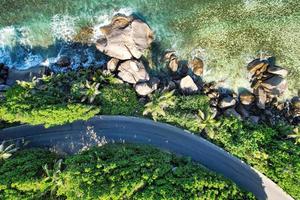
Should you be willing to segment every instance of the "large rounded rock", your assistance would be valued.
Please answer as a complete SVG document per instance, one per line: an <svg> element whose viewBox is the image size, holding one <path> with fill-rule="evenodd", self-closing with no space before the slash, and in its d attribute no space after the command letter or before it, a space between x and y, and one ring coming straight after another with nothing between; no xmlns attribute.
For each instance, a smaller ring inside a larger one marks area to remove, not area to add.
<svg viewBox="0 0 300 200"><path fill-rule="evenodd" d="M139 59L142 55L144 50L149 47L153 40L153 33L149 26L144 22L139 19L135 19L131 16L127 17L128 16L119 16L121 15L115 17L109 25L101 28L102 36L99 40L97 40L96 46L98 50L111 57L116 58L120 60L126 60L134 58Z"/></svg>
<svg viewBox="0 0 300 200"><path fill-rule="evenodd" d="M128 83L135 84L138 82L144 82L150 80L149 75L146 70L144 66L141 62L134 60L129 60L122 63L121 63L118 69L119 71L118 76L124 81Z"/></svg>
<svg viewBox="0 0 300 200"><path fill-rule="evenodd" d="M198 91L198 87L197 86L193 80L188 74L187 76L186 76L180 80L180 89L185 93L194 93Z"/></svg>

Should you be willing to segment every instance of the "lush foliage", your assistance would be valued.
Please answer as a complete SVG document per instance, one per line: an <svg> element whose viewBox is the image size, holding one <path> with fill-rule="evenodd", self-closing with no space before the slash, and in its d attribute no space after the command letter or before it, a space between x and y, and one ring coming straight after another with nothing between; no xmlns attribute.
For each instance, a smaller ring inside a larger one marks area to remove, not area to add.
<svg viewBox="0 0 300 200"><path fill-rule="evenodd" d="M233 183L199 165L193 163L189 160L145 146L117 144L100 147L96 147L77 155L68 157L63 164L61 160L55 161L58 158L50 152L39 149L32 149L19 152L3 163L0 167L0 199L26 199L30 200L41 199L129 199L254 199L254 197L248 193L242 191Z"/></svg>
<svg viewBox="0 0 300 200"><path fill-rule="evenodd" d="M134 115L140 112L141 107L138 101L135 91L130 87L116 83L116 79L97 70L80 70L77 72L70 72L48 76L39 79L35 79L30 82L21 82L6 92L6 100L0 103L0 119L10 123L15 122L28 123L34 125L44 124L47 127L69 123L78 120L87 120L100 112L100 106L103 107L102 114L127 115Z"/></svg>
<svg viewBox="0 0 300 200"><path fill-rule="evenodd" d="M225 119L221 119L222 124L219 128L213 141L228 151L246 161L246 162L265 174L274 181L278 183L283 189L297 199L300 199L300 146L294 144L294 142L286 139L286 135L292 130L286 130L286 128L281 125L272 128L265 125L255 125L248 123L242 122L237 119Z"/></svg>
<svg viewBox="0 0 300 200"><path fill-rule="evenodd" d="M128 86L121 84L111 84L113 85L108 85L101 90L100 99L100 104L102 109L101 112L102 114L117 115L136 115L140 113L141 111L141 106L139 102L138 101L137 96L134 90Z"/></svg>
<svg viewBox="0 0 300 200"><path fill-rule="evenodd" d="M99 109L94 108L93 106L85 105L77 103L70 103L58 102L62 100L53 96L49 96L43 92L37 91L34 93L29 89L25 88L20 85L18 85L10 89L6 94L6 101L0 105L0 118L8 122L17 122L28 123L34 125L44 124L47 127L68 123L72 122L76 120L86 120L90 118L99 112Z"/></svg>
<svg viewBox="0 0 300 200"><path fill-rule="evenodd" d="M164 110L165 115L159 115L158 120L177 125L191 131L198 132L202 131L206 127L211 127L210 122L214 123L210 119L211 112L209 106L209 101L208 97L201 95L195 95L191 96L174 96L173 101L175 105ZM203 115L201 114L205 114L204 119L202 119Z"/></svg>
<svg viewBox="0 0 300 200"><path fill-rule="evenodd" d="M56 158L56 155L50 152L44 150L38 149L30 149L28 150L23 150L16 153L10 158L6 160L2 163L0 163L0 199L10 199L14 200L23 199L46 199L42 196L46 195L47 191L50 186L43 178L44 174L42 166L46 164L52 165L52 164Z"/></svg>
<svg viewBox="0 0 300 200"><path fill-rule="evenodd" d="M207 97L199 95L191 96L175 96L175 106L164 109L165 115L158 116L158 120L173 124L188 130L192 132L200 134L239 158L243 160L265 174L294 197L300 199L300 190L298 186L300 185L300 147L297 143L299 136L299 131L296 127L293 132L292 127L281 125L274 127L270 127L266 125L256 125L238 120L233 118L227 118L215 119L209 107L209 103Z"/></svg>

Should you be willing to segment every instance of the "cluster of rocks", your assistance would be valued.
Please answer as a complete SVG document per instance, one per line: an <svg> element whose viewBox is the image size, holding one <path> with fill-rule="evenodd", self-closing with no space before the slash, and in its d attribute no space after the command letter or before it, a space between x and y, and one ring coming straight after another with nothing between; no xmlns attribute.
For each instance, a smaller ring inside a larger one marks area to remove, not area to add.
<svg viewBox="0 0 300 200"><path fill-rule="evenodd" d="M105 74L111 74L118 79L120 83L124 83L131 84L139 95L141 101L147 101L147 96L155 91L162 92L174 90L182 94L204 94L209 97L213 115L217 117L222 115L235 117L244 120L248 120L254 123L262 121L274 124L279 121L285 120L290 123L296 124L300 124L300 97L295 97L289 101L283 102L278 101L278 97L283 94L287 87L287 82L285 78L289 72L285 69L275 65L275 59L271 58L263 60L259 59L255 59L246 66L252 76L250 81L251 85L251 90L244 89L237 94L231 90L220 88L216 82L204 83L201 78L204 71L204 63L202 59L195 57L188 61L179 59L175 51L167 50L162 56L161 60L165 66L164 70L159 75L155 76L151 74L147 64L142 56L145 50L149 48L154 39L154 34L150 27L142 20L134 16L116 15L109 25L99 28L102 34L96 43L96 48L107 57L106 62L100 62L98 63ZM10 69L0 64L0 91L7 89L6 85L12 84L17 80L31 80L33 76L39 76L46 73L46 68L33 68L29 70L21 71ZM70 56L62 56L56 61L55 65L61 68L71 70L74 62ZM87 63L88 66L94 66L96 62L97 58L91 61L86 56L81 59L80 63Z"/></svg>
<svg viewBox="0 0 300 200"><path fill-rule="evenodd" d="M187 93L189 94L199 92L199 86L195 76L200 76L203 72L203 60L196 58L189 63L185 61L180 61L174 51L166 51L164 55L163 60L169 70L170 78L166 81L158 77L150 76L148 72L147 67L141 58L145 50L149 48L154 38L153 32L149 26L140 19L133 16L116 15L112 20L110 24L99 29L102 33L101 38L97 40L96 47L103 53L111 58L108 62L105 69L110 73L114 74L122 81L133 85L136 91L140 96L144 97L150 94L156 90L164 91L179 88L183 93Z"/></svg>
<svg viewBox="0 0 300 200"><path fill-rule="evenodd" d="M253 88L254 94L258 97L257 106L262 109L265 109L265 105L270 102L275 98L283 94L287 87L287 82L285 78L289 72L285 69L275 65L275 58L270 58L266 60L256 59L249 63L247 67L248 71L252 74L251 83L251 87Z"/></svg>
<svg viewBox="0 0 300 200"><path fill-rule="evenodd" d="M228 90L222 88L218 88L216 83L204 83L203 91L210 99L211 108L217 112L217 116L223 115L228 116L233 116L237 118L250 121L254 123L257 123L261 121L273 124L275 124L280 121L285 121L294 124L300 124L300 102L299 97L294 97L292 100L283 102L279 101L278 99L284 92L287 88L287 82L285 78L289 72L285 69L275 65L275 58L270 58L265 60L256 59L248 64L247 68L252 75L250 82L251 84L251 90L244 89L238 93Z"/></svg>

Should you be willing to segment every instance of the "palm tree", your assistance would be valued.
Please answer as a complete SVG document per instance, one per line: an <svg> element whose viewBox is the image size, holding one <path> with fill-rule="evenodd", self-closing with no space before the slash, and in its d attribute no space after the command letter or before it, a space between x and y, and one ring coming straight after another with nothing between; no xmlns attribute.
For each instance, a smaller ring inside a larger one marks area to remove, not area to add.
<svg viewBox="0 0 300 200"><path fill-rule="evenodd" d="M145 109L143 113L143 115L146 115L151 114L153 120L157 121L157 119L161 116L166 116L165 110L168 108L176 106L175 105L175 96L173 95L175 90L172 91L168 92L167 92L163 94L162 95L158 93L154 94L151 98L151 102L150 102L145 105Z"/></svg>
<svg viewBox="0 0 300 200"><path fill-rule="evenodd" d="M45 177L44 181L49 182L52 184L49 184L49 188L46 189L46 192L50 191L50 194L52 197L56 195L55 194L58 188L62 183L60 176L61 172L62 164L63 160L62 159L58 159L60 160L55 161L53 167L53 169L49 169L48 165L46 163L43 167L44 172L46 173L46 177Z"/></svg>
<svg viewBox="0 0 300 200"><path fill-rule="evenodd" d="M293 134L288 135L288 138L292 138L295 139L295 144L300 144L300 126L299 126L295 128L294 127Z"/></svg>
<svg viewBox="0 0 300 200"><path fill-rule="evenodd" d="M204 130L206 134L207 134L209 138L213 139L215 136L215 128L220 126L221 123L214 119L215 116L209 111L204 112L200 110L199 109L197 117L199 122L199 130L202 131Z"/></svg>
<svg viewBox="0 0 300 200"><path fill-rule="evenodd" d="M12 154L16 152L18 150L19 150L18 146L17 148L15 144L11 144L7 146L6 145L6 141L3 141L0 146L0 161L7 159L12 156Z"/></svg>
<svg viewBox="0 0 300 200"><path fill-rule="evenodd" d="M94 99L95 101L96 96L100 94L99 88L100 84L100 83L93 82L95 83L91 84L90 83L90 82L86 80L86 84L85 84L83 89L84 90L80 91L80 93L83 97L82 96L81 102L83 102L87 100L90 102L88 103L93 103Z"/></svg>

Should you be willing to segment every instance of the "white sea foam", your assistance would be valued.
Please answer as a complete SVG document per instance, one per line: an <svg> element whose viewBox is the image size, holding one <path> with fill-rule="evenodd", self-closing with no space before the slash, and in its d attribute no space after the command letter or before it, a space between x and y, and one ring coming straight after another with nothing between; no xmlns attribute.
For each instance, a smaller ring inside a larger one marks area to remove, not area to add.
<svg viewBox="0 0 300 200"><path fill-rule="evenodd" d="M67 41L68 42L72 40L76 34L76 23L78 19L77 17L73 17L68 15L56 15L52 17L52 18L50 26L51 27L51 31L55 39Z"/></svg>

